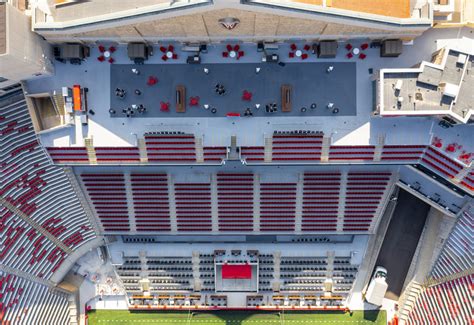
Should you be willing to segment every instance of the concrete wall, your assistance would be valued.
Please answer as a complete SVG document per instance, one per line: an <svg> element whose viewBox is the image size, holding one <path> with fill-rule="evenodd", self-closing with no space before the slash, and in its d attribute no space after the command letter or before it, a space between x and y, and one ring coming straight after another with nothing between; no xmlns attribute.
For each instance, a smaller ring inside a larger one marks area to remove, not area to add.
<svg viewBox="0 0 474 325"><path fill-rule="evenodd" d="M50 45L39 36L31 31L31 19L15 8L8 4L0 4L0 11L5 10L5 20L4 24L5 34L5 47L3 53L0 49L0 76L7 79L17 81L27 79L39 74L50 74L54 71L49 59L51 50Z"/></svg>

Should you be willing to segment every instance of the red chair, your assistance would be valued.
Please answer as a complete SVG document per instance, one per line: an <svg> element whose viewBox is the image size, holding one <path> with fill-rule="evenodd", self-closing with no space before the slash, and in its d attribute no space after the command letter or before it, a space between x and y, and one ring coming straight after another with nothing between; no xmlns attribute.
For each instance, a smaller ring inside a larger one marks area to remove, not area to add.
<svg viewBox="0 0 474 325"><path fill-rule="evenodd" d="M191 97L190 100L189 105L192 106L198 106L199 104L199 96L195 96L197 97Z"/></svg>
<svg viewBox="0 0 474 325"><path fill-rule="evenodd" d="M109 51L110 53L114 53L116 50L117 49L113 46L111 46L110 48L109 46Z"/></svg>
<svg viewBox="0 0 474 325"><path fill-rule="evenodd" d="M167 61L168 59L169 58L165 55L164 55L160 58L164 61Z"/></svg>
<svg viewBox="0 0 474 325"><path fill-rule="evenodd" d="M345 47L346 49L348 51L352 50L353 46L349 43L348 44L347 43Z"/></svg>
<svg viewBox="0 0 474 325"><path fill-rule="evenodd" d="M363 60L367 57L366 54L362 53L359 54L359 59Z"/></svg>
<svg viewBox="0 0 474 325"><path fill-rule="evenodd" d="M369 44L367 43L365 43L361 45L361 49L364 50L366 50L369 46Z"/></svg>
<svg viewBox="0 0 474 325"><path fill-rule="evenodd" d="M252 99L252 93L246 90L243 91L242 100L247 101L251 101Z"/></svg>
<svg viewBox="0 0 474 325"><path fill-rule="evenodd" d="M238 58L243 57L245 55L244 51L239 51L238 54Z"/></svg>
<svg viewBox="0 0 474 325"><path fill-rule="evenodd" d="M149 76L148 80L147 81L147 85L152 86L156 84L157 84L158 80L158 78L154 76Z"/></svg>
<svg viewBox="0 0 474 325"><path fill-rule="evenodd" d="M161 102L160 105L160 111L167 112L169 111L169 108L170 104L168 102L164 103L166 102Z"/></svg>
<svg viewBox="0 0 474 325"><path fill-rule="evenodd" d="M304 47L304 48L305 51L309 51L310 49L310 47L307 43Z"/></svg>
<svg viewBox="0 0 474 325"><path fill-rule="evenodd" d="M289 58L294 58L295 57L295 53L293 52L289 52Z"/></svg>
<svg viewBox="0 0 474 325"><path fill-rule="evenodd" d="M166 53L167 51L165 47L163 45L162 47L161 45L160 50L162 53Z"/></svg>
<svg viewBox="0 0 474 325"><path fill-rule="evenodd" d="M115 58L114 60L111 56L108 60L109 63L111 64L115 62Z"/></svg>
<svg viewBox="0 0 474 325"><path fill-rule="evenodd" d="M353 54L350 52L346 54L346 57L349 59L353 58Z"/></svg>
<svg viewBox="0 0 474 325"><path fill-rule="evenodd" d="M227 51L229 52L233 50L232 46L229 44L227 44L226 47Z"/></svg>
<svg viewBox="0 0 474 325"><path fill-rule="evenodd" d="M240 50L240 45L236 44L234 47L234 51L236 51L236 52Z"/></svg>
<svg viewBox="0 0 474 325"><path fill-rule="evenodd" d="M222 56L225 58L227 58L229 55L229 53L227 52L222 52Z"/></svg>
<svg viewBox="0 0 474 325"><path fill-rule="evenodd" d="M295 45L294 43L290 45L290 47L292 51L296 51L297 48L296 43Z"/></svg>
<svg viewBox="0 0 474 325"><path fill-rule="evenodd" d="M175 53L173 53L172 57L175 61L178 57L179 56Z"/></svg>
<svg viewBox="0 0 474 325"><path fill-rule="evenodd" d="M168 47L168 51L173 52L174 50L174 46L170 44Z"/></svg>
<svg viewBox="0 0 474 325"><path fill-rule="evenodd" d="M98 48L101 53L105 52L105 47L101 45L99 45Z"/></svg>
<svg viewBox="0 0 474 325"><path fill-rule="evenodd" d="M302 60L306 60L308 58L308 54L307 53L303 53L301 56L301 57Z"/></svg>
<svg viewBox="0 0 474 325"><path fill-rule="evenodd" d="M104 62L105 61L105 57L102 55L97 58L99 62Z"/></svg>

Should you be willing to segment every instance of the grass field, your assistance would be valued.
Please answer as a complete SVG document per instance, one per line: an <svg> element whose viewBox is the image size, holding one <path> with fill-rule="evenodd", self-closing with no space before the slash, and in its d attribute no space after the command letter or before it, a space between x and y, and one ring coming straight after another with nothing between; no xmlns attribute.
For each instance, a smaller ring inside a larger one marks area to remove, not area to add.
<svg viewBox="0 0 474 325"><path fill-rule="evenodd" d="M275 312L238 312L232 311L212 312L166 312L162 311L156 312L141 311L107 310L96 310L88 313L89 325L112 324L147 324L182 325L189 324L212 325L218 325L222 324L231 325L249 324L247 325L268 324L308 325L315 324L361 324L386 325L386 315L385 311L353 311L352 315L348 313L336 312L304 312L286 311L282 314Z"/></svg>

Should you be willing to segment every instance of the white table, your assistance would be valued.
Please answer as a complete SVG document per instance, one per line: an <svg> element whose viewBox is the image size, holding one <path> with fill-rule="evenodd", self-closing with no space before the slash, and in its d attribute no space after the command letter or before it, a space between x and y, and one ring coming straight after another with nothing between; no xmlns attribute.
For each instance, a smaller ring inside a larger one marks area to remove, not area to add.
<svg viewBox="0 0 474 325"><path fill-rule="evenodd" d="M167 51L166 53L166 57L170 59L173 57L173 52L171 51Z"/></svg>
<svg viewBox="0 0 474 325"><path fill-rule="evenodd" d="M229 57L234 58L235 58L237 54L236 51L230 51L229 53Z"/></svg>
<svg viewBox="0 0 474 325"><path fill-rule="evenodd" d="M105 58L109 58L111 55L110 51L104 51L103 55Z"/></svg>
<svg viewBox="0 0 474 325"><path fill-rule="evenodd" d="M355 46L352 51L354 55L358 55L360 53L360 49L356 47Z"/></svg>
<svg viewBox="0 0 474 325"><path fill-rule="evenodd" d="M297 50L295 53L295 56L300 57L302 56L302 51L301 50Z"/></svg>

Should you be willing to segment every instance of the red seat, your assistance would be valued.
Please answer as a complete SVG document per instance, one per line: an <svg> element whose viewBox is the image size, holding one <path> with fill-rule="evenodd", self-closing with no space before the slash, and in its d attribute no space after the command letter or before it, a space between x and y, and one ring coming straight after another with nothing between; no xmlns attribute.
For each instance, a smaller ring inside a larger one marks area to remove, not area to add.
<svg viewBox="0 0 474 325"><path fill-rule="evenodd" d="M367 57L366 54L362 53L359 55L359 59L363 60Z"/></svg>
<svg viewBox="0 0 474 325"><path fill-rule="evenodd" d="M167 51L165 47L161 46L160 49L161 52L165 53Z"/></svg>
<svg viewBox="0 0 474 325"><path fill-rule="evenodd" d="M294 58L295 57L295 53L293 52L289 52L289 58Z"/></svg>
<svg viewBox="0 0 474 325"><path fill-rule="evenodd" d="M353 58L353 54L350 52L348 53L347 53L346 57L349 59Z"/></svg>
<svg viewBox="0 0 474 325"><path fill-rule="evenodd" d="M98 48L101 53L105 52L105 47L101 45L99 45Z"/></svg>
<svg viewBox="0 0 474 325"><path fill-rule="evenodd" d="M240 50L240 46L237 44L236 44L233 49L235 50L233 51L239 51Z"/></svg>
<svg viewBox="0 0 474 325"><path fill-rule="evenodd" d="M310 49L310 47L307 43L304 47L304 48L305 51L309 51Z"/></svg>
<svg viewBox="0 0 474 325"><path fill-rule="evenodd" d="M112 46L110 47L109 48L109 52L114 53L116 50L117 49L113 46Z"/></svg>
<svg viewBox="0 0 474 325"><path fill-rule="evenodd" d="M349 42L348 44L346 44L345 48L347 48L345 49L349 51L352 50L353 47Z"/></svg>
<svg viewBox="0 0 474 325"><path fill-rule="evenodd" d="M164 61L167 61L168 59L169 58L165 55L164 55L160 58Z"/></svg>
<svg viewBox="0 0 474 325"><path fill-rule="evenodd" d="M154 76L149 76L148 80L147 81L147 85L152 86L154 85L158 82L158 78Z"/></svg>
<svg viewBox="0 0 474 325"><path fill-rule="evenodd" d="M294 51L297 49L296 43L295 45L294 43L290 45L291 50Z"/></svg>
<svg viewBox="0 0 474 325"><path fill-rule="evenodd" d="M302 60L306 60L308 58L308 54L307 53L303 53L301 56L301 57Z"/></svg>
<svg viewBox="0 0 474 325"><path fill-rule="evenodd" d="M228 52L222 52L222 56L225 58L227 58L229 54Z"/></svg>
<svg viewBox="0 0 474 325"><path fill-rule="evenodd" d="M173 45L169 45L168 47L168 51L173 52L174 50L174 46Z"/></svg>
<svg viewBox="0 0 474 325"><path fill-rule="evenodd" d="M111 57L108 59L108 62L112 64L113 63L116 61Z"/></svg>
<svg viewBox="0 0 474 325"><path fill-rule="evenodd" d="M252 93L246 90L243 91L242 100L247 101L251 101L252 99Z"/></svg>
<svg viewBox="0 0 474 325"><path fill-rule="evenodd" d="M369 44L367 43L365 43L361 45L361 49L364 50L366 50L369 46Z"/></svg>
<svg viewBox="0 0 474 325"><path fill-rule="evenodd" d="M169 106L171 105L167 102L161 102L160 105L160 111L167 112L169 111Z"/></svg>
<svg viewBox="0 0 474 325"><path fill-rule="evenodd" d="M244 51L239 51L238 54L237 59L239 59L239 58L244 56L245 55Z"/></svg>
<svg viewBox="0 0 474 325"><path fill-rule="evenodd" d="M229 52L233 50L233 47L229 44L227 44L226 47L227 51L229 51Z"/></svg>
<svg viewBox="0 0 474 325"><path fill-rule="evenodd" d="M97 58L99 62L104 62L105 61L105 57L102 55Z"/></svg>
<svg viewBox="0 0 474 325"><path fill-rule="evenodd" d="M198 106L199 104L199 98L197 95L196 97L192 97L191 96L189 105L192 106Z"/></svg>
<svg viewBox="0 0 474 325"><path fill-rule="evenodd" d="M173 53L172 57L175 61L178 57L179 56L175 53Z"/></svg>

